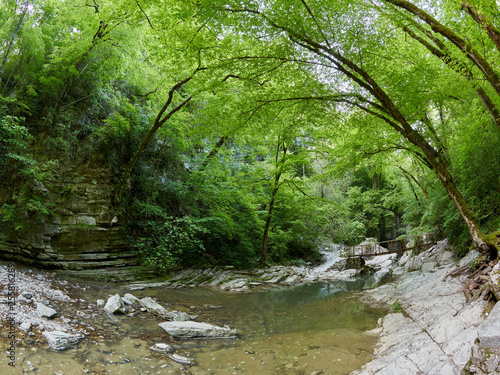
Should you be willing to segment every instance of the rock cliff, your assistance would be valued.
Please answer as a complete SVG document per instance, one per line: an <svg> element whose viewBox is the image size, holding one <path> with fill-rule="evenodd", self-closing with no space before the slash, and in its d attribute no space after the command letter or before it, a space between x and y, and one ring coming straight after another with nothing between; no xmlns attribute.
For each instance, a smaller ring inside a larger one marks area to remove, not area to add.
<svg viewBox="0 0 500 375"><path fill-rule="evenodd" d="M9 260L15 260L28 265L51 269L62 269L74 274L85 275L107 274L107 266L120 270L137 264L136 251L127 244L125 234L119 224L119 219L115 214L111 202L111 193L116 182L116 178L111 168L93 167L85 166L69 166L61 167L54 181L38 188L43 192L44 200L51 203L53 215L47 222L35 225L28 230L15 236L8 236L4 242L0 242L0 257Z"/></svg>

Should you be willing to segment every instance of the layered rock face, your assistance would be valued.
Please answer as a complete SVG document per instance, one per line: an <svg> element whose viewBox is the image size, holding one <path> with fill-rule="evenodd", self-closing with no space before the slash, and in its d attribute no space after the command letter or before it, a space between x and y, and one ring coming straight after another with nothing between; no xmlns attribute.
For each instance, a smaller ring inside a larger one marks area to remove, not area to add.
<svg viewBox="0 0 500 375"><path fill-rule="evenodd" d="M62 167L56 180L45 186L38 187L45 200L54 206L51 210L54 214L48 222L34 226L25 232L14 238L8 238L4 243L0 242L0 257L7 260L15 260L28 265L51 269L61 269L84 276L86 273L93 276L94 272L86 272L100 269L104 272L106 267L120 268L137 265L136 252L126 242L125 235L118 224L118 219L113 212L111 196L116 180L110 168L83 167Z"/></svg>

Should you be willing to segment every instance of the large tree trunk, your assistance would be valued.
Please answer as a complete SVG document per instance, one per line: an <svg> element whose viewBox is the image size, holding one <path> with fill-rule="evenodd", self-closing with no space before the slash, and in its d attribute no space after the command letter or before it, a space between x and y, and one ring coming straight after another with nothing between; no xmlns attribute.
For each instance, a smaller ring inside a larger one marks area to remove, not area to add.
<svg viewBox="0 0 500 375"><path fill-rule="evenodd" d="M497 258L497 250L495 246L485 241L484 236L480 228L476 222L472 213L469 209L467 203L455 184L451 175L447 168L438 161L434 166L439 177L446 190L449 197L454 203L467 226L472 239L480 251L487 254L492 259Z"/></svg>
<svg viewBox="0 0 500 375"><path fill-rule="evenodd" d="M287 151L287 147L285 146L284 142L280 142L278 137L278 145L276 150L275 165L275 176L271 198L269 203L268 212L266 216L266 221L264 229L261 251L261 254L259 262L260 265L265 265L267 259L268 241L270 226L277 194L279 190L280 184L280 180L283 170L283 164L284 164ZM279 153L282 145L283 151L283 156L279 161Z"/></svg>

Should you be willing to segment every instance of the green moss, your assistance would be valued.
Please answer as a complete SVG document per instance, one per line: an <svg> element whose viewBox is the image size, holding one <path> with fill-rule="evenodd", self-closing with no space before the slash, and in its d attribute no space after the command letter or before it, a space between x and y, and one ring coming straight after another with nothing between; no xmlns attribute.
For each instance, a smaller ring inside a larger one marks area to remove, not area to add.
<svg viewBox="0 0 500 375"><path fill-rule="evenodd" d="M494 245L497 249L498 250L500 250L500 245L499 247L500 241L500 230L491 233L485 236L484 235L484 240L489 243Z"/></svg>

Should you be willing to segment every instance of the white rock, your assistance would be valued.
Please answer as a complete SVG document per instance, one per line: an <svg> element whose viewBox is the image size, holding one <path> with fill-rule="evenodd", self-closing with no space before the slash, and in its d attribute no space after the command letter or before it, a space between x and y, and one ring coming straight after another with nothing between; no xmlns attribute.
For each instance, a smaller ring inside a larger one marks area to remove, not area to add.
<svg viewBox="0 0 500 375"><path fill-rule="evenodd" d="M495 349L500 348L500 303L496 303L494 307L484 323L479 327L478 332L479 344L479 348L490 348Z"/></svg>
<svg viewBox="0 0 500 375"><path fill-rule="evenodd" d="M422 264L421 269L422 272L427 272L431 271L436 267L436 263L434 262L427 262Z"/></svg>
<svg viewBox="0 0 500 375"><path fill-rule="evenodd" d="M122 298L122 299L125 303L130 305L133 306L141 306L140 299L129 293L126 293Z"/></svg>
<svg viewBox="0 0 500 375"><path fill-rule="evenodd" d="M46 317L50 319L51 319L57 316L57 311L41 303L37 303L37 311L40 315L42 317Z"/></svg>
<svg viewBox="0 0 500 375"><path fill-rule="evenodd" d="M228 327L222 327L209 324L189 321L187 322L168 322L160 323L159 326L169 333L173 338L199 338L203 337L210 338L234 338L236 335L236 330Z"/></svg>
<svg viewBox="0 0 500 375"><path fill-rule="evenodd" d="M189 358L175 354L171 355L168 357L170 358L176 362L183 364L190 365L192 362Z"/></svg>
<svg viewBox="0 0 500 375"><path fill-rule="evenodd" d="M396 261L397 259L397 254L387 254L385 255L381 255L369 258L370 259L365 260L365 265L368 266L372 267L376 269L390 268Z"/></svg>
<svg viewBox="0 0 500 375"><path fill-rule="evenodd" d="M53 331L51 332L45 331L41 333L47 340L48 344L54 349L59 350L63 350L68 348L77 344L78 342L84 336L78 335L72 335L64 332L58 331Z"/></svg>
<svg viewBox="0 0 500 375"><path fill-rule="evenodd" d="M197 316L192 316L184 312L174 311L169 311L155 301L150 297L146 297L138 301L142 306L149 312L159 316L164 319L167 319L175 321L187 321L195 318Z"/></svg>
<svg viewBox="0 0 500 375"><path fill-rule="evenodd" d="M498 302L499 299L500 301L500 263L497 263L493 268L491 272L490 272L488 284L492 293L493 293Z"/></svg>
<svg viewBox="0 0 500 375"><path fill-rule="evenodd" d="M170 345L163 343L157 343L153 346L149 348L152 350L162 352L170 352L174 351L174 348Z"/></svg>
<svg viewBox="0 0 500 375"><path fill-rule="evenodd" d="M460 280L446 276L454 269L454 265L442 265L440 259L449 259L444 241L411 259L418 258L419 266L432 272L415 271L403 273L397 281L378 288L365 291L363 300L391 304L397 300L406 314L389 314L383 319L382 328L374 359L350 375L381 375L448 374L458 375L469 360L472 347L478 336L477 328L483 321L482 314L485 304L484 300L466 304ZM436 261L441 264L438 268Z"/></svg>
<svg viewBox="0 0 500 375"><path fill-rule="evenodd" d="M22 296L27 299L31 299L33 298L33 294L31 292L23 291L22 293L21 291L21 296Z"/></svg>
<svg viewBox="0 0 500 375"><path fill-rule="evenodd" d="M143 308L144 307L147 311L165 319L171 319L172 315L162 306L155 301L150 297L145 297L139 301L139 302Z"/></svg>
<svg viewBox="0 0 500 375"><path fill-rule="evenodd" d="M457 267L469 266L470 264L474 262L479 258L480 254L477 250L473 249L475 250L471 250L466 256L459 260L458 264L457 262Z"/></svg>
<svg viewBox="0 0 500 375"><path fill-rule="evenodd" d="M111 296L108 300L104 308L105 311L110 314L121 313L126 313L127 311L126 307L124 303L119 294L118 294Z"/></svg>
<svg viewBox="0 0 500 375"><path fill-rule="evenodd" d="M20 325L20 329L26 332L30 330L31 328L31 322L24 322Z"/></svg>

